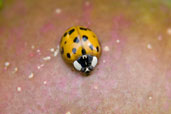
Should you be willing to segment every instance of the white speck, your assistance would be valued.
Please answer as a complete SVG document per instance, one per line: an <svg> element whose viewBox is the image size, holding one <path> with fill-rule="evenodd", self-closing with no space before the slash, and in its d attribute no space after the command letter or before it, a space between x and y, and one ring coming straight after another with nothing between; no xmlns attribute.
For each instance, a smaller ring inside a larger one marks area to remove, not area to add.
<svg viewBox="0 0 171 114"><path fill-rule="evenodd" d="M167 31L168 35L171 35L171 28L168 28Z"/></svg>
<svg viewBox="0 0 171 114"><path fill-rule="evenodd" d="M106 60L103 60L103 63L106 63Z"/></svg>
<svg viewBox="0 0 171 114"><path fill-rule="evenodd" d="M152 49L152 48L151 44L148 44L147 47L148 49Z"/></svg>
<svg viewBox="0 0 171 114"><path fill-rule="evenodd" d="M37 69L40 69L42 67L38 66L37 65Z"/></svg>
<svg viewBox="0 0 171 114"><path fill-rule="evenodd" d="M110 50L108 46L105 46L104 49L104 51L109 51Z"/></svg>
<svg viewBox="0 0 171 114"><path fill-rule="evenodd" d="M66 114L72 114L70 112L66 112Z"/></svg>
<svg viewBox="0 0 171 114"><path fill-rule="evenodd" d="M88 2L87 0L85 3L86 6L89 6L90 4L89 0Z"/></svg>
<svg viewBox="0 0 171 114"><path fill-rule="evenodd" d="M33 49L35 49L35 46L33 45L30 47Z"/></svg>
<svg viewBox="0 0 171 114"><path fill-rule="evenodd" d="M37 53L40 53L40 51L41 50L37 49Z"/></svg>
<svg viewBox="0 0 171 114"><path fill-rule="evenodd" d="M42 59L46 61L51 59L51 57L49 56L45 57Z"/></svg>
<svg viewBox="0 0 171 114"><path fill-rule="evenodd" d="M32 73L27 77L30 79L34 77L34 74Z"/></svg>
<svg viewBox="0 0 171 114"><path fill-rule="evenodd" d="M54 52L54 57L56 57L58 55L59 51L59 45L57 45L57 47L55 51Z"/></svg>
<svg viewBox="0 0 171 114"><path fill-rule="evenodd" d="M21 92L21 87L17 87L17 91L20 92Z"/></svg>
<svg viewBox="0 0 171 114"><path fill-rule="evenodd" d="M150 95L149 100L152 100L152 97Z"/></svg>
<svg viewBox="0 0 171 114"><path fill-rule="evenodd" d="M44 65L45 64L42 64L38 66L37 67L38 70L42 68Z"/></svg>
<svg viewBox="0 0 171 114"><path fill-rule="evenodd" d="M162 40L162 36L160 34L158 37L158 40Z"/></svg>
<svg viewBox="0 0 171 114"><path fill-rule="evenodd" d="M94 89L98 89L98 86L94 86Z"/></svg>
<svg viewBox="0 0 171 114"><path fill-rule="evenodd" d="M116 40L116 43L120 43L120 40Z"/></svg>
<svg viewBox="0 0 171 114"><path fill-rule="evenodd" d="M61 9L59 8L57 8L56 11L57 14L60 14L61 13Z"/></svg>
<svg viewBox="0 0 171 114"><path fill-rule="evenodd" d="M53 52L56 50L53 48L51 48L50 51Z"/></svg>
<svg viewBox="0 0 171 114"><path fill-rule="evenodd" d="M43 84L46 85L47 83L47 81L44 81Z"/></svg>
<svg viewBox="0 0 171 114"><path fill-rule="evenodd" d="M5 62L4 64L5 68L4 67L5 71L10 65L10 63L9 62Z"/></svg>
<svg viewBox="0 0 171 114"><path fill-rule="evenodd" d="M16 68L15 66L13 73L16 73L18 70L17 66Z"/></svg>
<svg viewBox="0 0 171 114"><path fill-rule="evenodd" d="M54 53L54 57L56 57L58 55L59 49L56 49Z"/></svg>
<svg viewBox="0 0 171 114"><path fill-rule="evenodd" d="M8 62L6 62L4 63L5 67L7 67L11 64Z"/></svg>

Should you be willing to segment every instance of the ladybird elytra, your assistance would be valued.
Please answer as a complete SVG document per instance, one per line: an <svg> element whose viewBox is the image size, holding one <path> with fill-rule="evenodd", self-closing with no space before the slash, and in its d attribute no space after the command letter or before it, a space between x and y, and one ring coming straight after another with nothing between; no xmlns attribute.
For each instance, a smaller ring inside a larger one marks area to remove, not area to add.
<svg viewBox="0 0 171 114"><path fill-rule="evenodd" d="M60 50L62 57L67 63L72 64L75 69L77 70L85 73L88 74L95 68L98 62L98 60L101 54L101 46L99 41L95 33L90 30L89 28L82 26L74 26L72 27L71 27L65 31L61 39L60 46Z"/></svg>

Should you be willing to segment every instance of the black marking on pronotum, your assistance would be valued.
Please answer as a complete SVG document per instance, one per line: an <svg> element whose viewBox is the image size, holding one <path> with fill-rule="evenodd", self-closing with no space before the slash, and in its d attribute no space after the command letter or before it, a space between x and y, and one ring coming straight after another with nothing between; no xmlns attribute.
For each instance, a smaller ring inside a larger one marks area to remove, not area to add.
<svg viewBox="0 0 171 114"><path fill-rule="evenodd" d="M72 51L75 55L76 53L76 48L73 48Z"/></svg>
<svg viewBox="0 0 171 114"><path fill-rule="evenodd" d="M64 48L62 46L61 50L61 54L65 53L64 52Z"/></svg>
<svg viewBox="0 0 171 114"><path fill-rule="evenodd" d="M80 30L85 30L86 32L87 28L80 27Z"/></svg>
<svg viewBox="0 0 171 114"><path fill-rule="evenodd" d="M65 32L63 36L65 37L67 35L67 31L66 34Z"/></svg>
<svg viewBox="0 0 171 114"><path fill-rule="evenodd" d="M67 57L70 58L71 57L69 52L68 54L67 52Z"/></svg>
<svg viewBox="0 0 171 114"><path fill-rule="evenodd" d="M79 43L79 41L78 37L74 37L76 38L73 40L73 42L78 43Z"/></svg>
<svg viewBox="0 0 171 114"><path fill-rule="evenodd" d="M83 47L82 51L82 55L86 55L86 51Z"/></svg>
<svg viewBox="0 0 171 114"><path fill-rule="evenodd" d="M99 51L99 47L97 45L96 49L98 53Z"/></svg>
<svg viewBox="0 0 171 114"><path fill-rule="evenodd" d="M71 35L75 30L76 29L72 29L69 31L69 35Z"/></svg>
<svg viewBox="0 0 171 114"><path fill-rule="evenodd" d="M83 37L83 41L87 41L88 37L85 35L83 35L82 39Z"/></svg>
<svg viewBox="0 0 171 114"><path fill-rule="evenodd" d="M93 45L90 45L89 47L92 51L93 49Z"/></svg>

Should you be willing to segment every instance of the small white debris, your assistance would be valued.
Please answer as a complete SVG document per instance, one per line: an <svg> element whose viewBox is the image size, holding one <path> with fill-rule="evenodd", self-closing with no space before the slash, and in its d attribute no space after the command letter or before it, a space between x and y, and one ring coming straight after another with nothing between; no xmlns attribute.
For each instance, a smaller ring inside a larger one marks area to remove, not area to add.
<svg viewBox="0 0 171 114"><path fill-rule="evenodd" d="M37 66L38 71L41 67L39 66Z"/></svg>
<svg viewBox="0 0 171 114"><path fill-rule="evenodd" d="M34 74L32 73L27 77L30 79L34 77Z"/></svg>
<svg viewBox="0 0 171 114"><path fill-rule="evenodd" d="M54 53L54 57L56 57L58 55L59 51L59 49L56 49Z"/></svg>
<svg viewBox="0 0 171 114"><path fill-rule="evenodd" d="M103 60L103 63L106 63L106 60Z"/></svg>
<svg viewBox="0 0 171 114"><path fill-rule="evenodd" d="M150 95L149 100L152 100L152 97Z"/></svg>
<svg viewBox="0 0 171 114"><path fill-rule="evenodd" d="M47 61L51 59L51 57L49 56L45 57L44 56L43 60Z"/></svg>
<svg viewBox="0 0 171 114"><path fill-rule="evenodd" d="M54 57L56 57L58 55L59 51L59 45L57 45L57 47L55 51L54 52Z"/></svg>
<svg viewBox="0 0 171 114"><path fill-rule="evenodd" d="M37 53L40 53L40 51L41 50L37 49Z"/></svg>
<svg viewBox="0 0 171 114"><path fill-rule="evenodd" d="M152 48L151 44L148 44L147 47L148 49L152 49Z"/></svg>
<svg viewBox="0 0 171 114"><path fill-rule="evenodd" d="M21 92L21 87L17 87L17 91L20 92Z"/></svg>
<svg viewBox="0 0 171 114"><path fill-rule="evenodd" d="M50 51L53 52L56 50L53 48L51 48Z"/></svg>
<svg viewBox="0 0 171 114"><path fill-rule="evenodd" d="M57 14L60 14L61 13L61 9L59 8L57 8L56 11Z"/></svg>
<svg viewBox="0 0 171 114"><path fill-rule="evenodd" d="M98 89L98 86L94 86L94 89Z"/></svg>
<svg viewBox="0 0 171 114"><path fill-rule="evenodd" d="M45 64L42 64L38 66L37 67L38 70L42 68L44 65Z"/></svg>
<svg viewBox="0 0 171 114"><path fill-rule="evenodd" d="M120 40L116 40L116 43L120 43Z"/></svg>
<svg viewBox="0 0 171 114"><path fill-rule="evenodd" d="M47 83L47 81L44 81L43 84L46 85Z"/></svg>
<svg viewBox="0 0 171 114"><path fill-rule="evenodd" d="M158 37L158 40L162 40L162 36L160 34Z"/></svg>
<svg viewBox="0 0 171 114"><path fill-rule="evenodd" d="M70 112L66 112L66 114L72 114Z"/></svg>
<svg viewBox="0 0 171 114"><path fill-rule="evenodd" d="M35 46L33 45L30 47L33 49L35 49Z"/></svg>
<svg viewBox="0 0 171 114"><path fill-rule="evenodd" d="M167 31L168 35L171 35L171 28L168 28Z"/></svg>
<svg viewBox="0 0 171 114"><path fill-rule="evenodd" d="M17 66L16 68L15 66L13 73L16 73L18 70Z"/></svg>
<svg viewBox="0 0 171 114"><path fill-rule="evenodd" d="M104 49L104 51L109 51L110 50L108 46L105 46Z"/></svg>
<svg viewBox="0 0 171 114"><path fill-rule="evenodd" d="M4 63L5 67L7 67L11 64L8 62L6 62Z"/></svg>

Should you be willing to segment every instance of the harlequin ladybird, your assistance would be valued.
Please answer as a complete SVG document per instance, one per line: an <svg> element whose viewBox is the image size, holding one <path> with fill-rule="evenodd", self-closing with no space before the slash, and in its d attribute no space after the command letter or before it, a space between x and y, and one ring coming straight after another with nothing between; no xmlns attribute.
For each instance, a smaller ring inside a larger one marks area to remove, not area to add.
<svg viewBox="0 0 171 114"><path fill-rule="evenodd" d="M94 69L98 62L98 60L101 54L101 46L98 39L95 34L94 32L93 32L88 28L81 26L74 26L66 30L66 31L62 37L60 44L60 50L62 57L67 63L72 64L75 69L82 72L86 74L88 74Z"/></svg>

